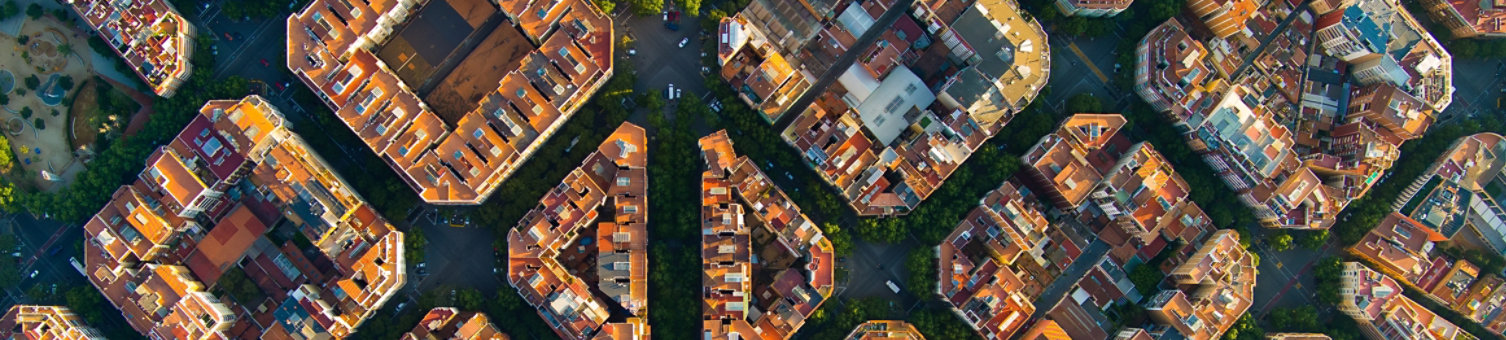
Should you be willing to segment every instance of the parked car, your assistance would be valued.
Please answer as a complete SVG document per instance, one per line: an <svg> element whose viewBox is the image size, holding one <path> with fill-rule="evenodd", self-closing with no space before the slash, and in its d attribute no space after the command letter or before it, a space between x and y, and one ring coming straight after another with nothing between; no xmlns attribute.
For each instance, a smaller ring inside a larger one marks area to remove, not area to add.
<svg viewBox="0 0 1506 340"><path fill-rule="evenodd" d="M675 89L673 83L669 83L671 84L668 84L668 89L666 93L668 101L669 100L674 100L675 98L674 93L675 95Z"/></svg>
<svg viewBox="0 0 1506 340"><path fill-rule="evenodd" d="M679 42L678 47L683 48L688 44L688 37L686 38L681 38L683 39Z"/></svg>
<svg viewBox="0 0 1506 340"><path fill-rule="evenodd" d="M892 291L896 294L899 294L901 290L900 289L892 280L888 280L890 281L886 281L886 284L891 291Z"/></svg>

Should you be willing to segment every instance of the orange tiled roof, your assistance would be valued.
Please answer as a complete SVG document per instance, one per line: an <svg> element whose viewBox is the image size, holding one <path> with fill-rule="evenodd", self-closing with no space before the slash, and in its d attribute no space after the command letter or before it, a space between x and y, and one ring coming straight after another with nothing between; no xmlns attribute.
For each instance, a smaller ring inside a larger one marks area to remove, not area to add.
<svg viewBox="0 0 1506 340"><path fill-rule="evenodd" d="M416 9L430 4L414 0L391 0L357 4L346 1L319 0L287 19L289 68L308 86L322 95L328 105L426 201L437 204L479 204L572 115L612 74L612 21L587 0L540 1L507 0L496 3L456 3L465 6L498 6L537 48L503 72L495 91L484 93L476 108L467 112L436 112L420 98L416 84L406 84L391 67L375 56L375 47ZM460 117L450 122L440 117Z"/></svg>
<svg viewBox="0 0 1506 340"><path fill-rule="evenodd" d="M645 170L647 161L646 130L625 122L557 186L540 199L540 205L528 213L508 235L508 280L525 300L538 308L538 312L562 338L584 339L620 333L648 336L647 325L606 322L616 308L608 308L595 292L599 291L616 302L634 318L644 317L647 311L647 178ZM571 246L585 236L595 241L595 283L581 278L558 257L567 255L573 262L578 251ZM597 223L598 211L610 198L615 216Z"/></svg>
<svg viewBox="0 0 1506 340"><path fill-rule="evenodd" d="M281 331L260 329L271 311L248 312L235 306L256 310L264 302L223 300L206 292L202 281L215 282L223 272L251 253L281 257L275 246L257 246L268 226L285 222L308 237L330 265L327 273L296 273L310 267L279 268L288 279L329 277L327 281L304 283L298 286L311 292L300 296L323 305L338 305L340 309L326 313L325 331L337 337L347 336L397 291L405 282L401 232L396 232L298 137L289 131L282 115L259 97L206 102L191 128L201 136L175 140L171 148L160 149L147 163L153 165L135 184L118 189L111 202L87 223L84 263L86 276L139 332L167 338L229 338L228 334L276 334ZM237 157L216 157L217 162L236 161L240 164L207 163L188 157L189 150L194 158L228 152ZM206 174L215 174L213 185L196 179ZM164 206L184 203L175 214L169 214ZM204 233L195 221L203 221L215 226ZM239 188L231 194L221 194L212 188ZM258 317L258 323L240 322L247 317ZM271 297L290 296L283 292L270 292ZM247 275L266 273L246 269Z"/></svg>
<svg viewBox="0 0 1506 340"><path fill-rule="evenodd" d="M746 157L737 155L726 132L720 131L699 139L699 143L707 168L702 174L702 212L703 330L707 337L721 339L737 336L747 338L788 339L832 293L835 259L830 241L822 237L822 233L762 171ZM778 240L777 245L762 249L751 249L751 226L743 223L754 220ZM756 251L765 270L777 271L772 282L755 281L752 271L752 254ZM795 257L809 259L804 267L790 267ZM765 312L759 318L748 320L748 312L756 308ZM760 301L752 299L754 293L767 298Z"/></svg>

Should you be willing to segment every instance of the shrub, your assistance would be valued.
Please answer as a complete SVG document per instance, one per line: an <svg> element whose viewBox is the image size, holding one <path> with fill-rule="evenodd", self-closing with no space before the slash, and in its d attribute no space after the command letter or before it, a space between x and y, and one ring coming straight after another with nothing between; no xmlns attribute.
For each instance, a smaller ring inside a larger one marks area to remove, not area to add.
<svg viewBox="0 0 1506 340"><path fill-rule="evenodd" d="M44 130L45 128L45 121L40 118L35 118L33 122L36 129L40 130Z"/></svg>
<svg viewBox="0 0 1506 340"><path fill-rule="evenodd" d="M60 114L60 112L58 110L54 109L51 110L51 115L55 117L59 116Z"/></svg>
<svg viewBox="0 0 1506 340"><path fill-rule="evenodd" d="M8 105L9 101L9 96L6 94L0 94L0 106L7 105Z"/></svg>
<svg viewBox="0 0 1506 340"><path fill-rule="evenodd" d="M20 111L21 116L25 119L27 119L31 118L32 114L34 113L31 107L23 107Z"/></svg>
<svg viewBox="0 0 1506 340"><path fill-rule="evenodd" d="M58 80L58 85L65 90L72 90L75 84L73 78L70 76L61 76Z"/></svg>

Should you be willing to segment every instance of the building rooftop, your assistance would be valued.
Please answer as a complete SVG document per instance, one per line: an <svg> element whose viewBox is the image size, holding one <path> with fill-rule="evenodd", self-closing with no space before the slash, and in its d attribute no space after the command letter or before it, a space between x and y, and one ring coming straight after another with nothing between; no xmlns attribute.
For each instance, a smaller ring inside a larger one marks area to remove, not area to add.
<svg viewBox="0 0 1506 340"><path fill-rule="evenodd" d="M1401 294L1402 287L1390 278L1357 262L1345 262L1342 280L1340 310L1354 319L1360 324L1360 328L1372 334L1394 334L1403 338L1426 338L1449 339L1466 334L1461 329Z"/></svg>
<svg viewBox="0 0 1506 340"><path fill-rule="evenodd" d="M645 317L647 310L647 141L645 129L625 122L558 185L541 197L539 206L528 212L508 236L508 280L518 292L562 338L585 339L606 334L610 325L621 323L610 319ZM648 334L647 327L640 327L642 337ZM601 216L602 212L611 212L611 216ZM628 315L612 315L621 311ZM621 325L629 330L635 326ZM611 302L621 307L608 306Z"/></svg>
<svg viewBox="0 0 1506 340"><path fill-rule="evenodd" d="M1015 263L1023 257L1025 262L1035 262L1040 266L1048 266L1044 254L1049 246L1071 240L1052 240L1048 233L1051 226L1040 212L1026 203L1017 186L1006 182L980 202L938 248L938 293L951 305L952 309L983 337L1007 338L1022 330L1035 309L1032 303L1044 288L1021 278L1035 273L1016 273Z"/></svg>
<svg viewBox="0 0 1506 340"><path fill-rule="evenodd" d="M726 132L720 131L699 139L699 144L707 167L701 178L702 219L703 336L707 338L743 337L747 338L786 339L792 336L832 293L835 261L834 250L819 228L747 157L737 155ZM753 239L754 234L774 237ZM759 255L756 261L751 257L755 251Z"/></svg>
<svg viewBox="0 0 1506 340"><path fill-rule="evenodd" d="M113 1L100 0L69 0L65 3L89 24L97 33L156 94L169 98L191 75L192 67L190 63L194 49L195 26L183 18L168 0Z"/></svg>
<svg viewBox="0 0 1506 340"><path fill-rule="evenodd" d="M1209 95L1205 90L1208 80L1218 76L1209 65L1210 52L1201 41L1192 38L1177 18L1173 18L1155 28L1142 39L1137 50L1137 64L1134 69L1137 87L1136 91L1141 98L1160 111L1169 111L1175 116L1180 116L1193 109L1192 105L1205 95Z"/></svg>
<svg viewBox="0 0 1506 340"><path fill-rule="evenodd" d="M81 340L104 339L103 335L97 330L84 324L81 318L66 307L59 306L15 305L10 307L0 320L0 337L8 339L34 339Z"/></svg>
<svg viewBox="0 0 1506 340"><path fill-rule="evenodd" d="M1383 272L1393 273L1403 279L1419 285L1425 275L1429 274L1434 261L1429 254L1433 249L1436 242L1442 242L1448 240L1443 235L1424 226L1412 219L1397 213L1392 213L1373 229L1351 248L1352 253L1381 267Z"/></svg>
<svg viewBox="0 0 1506 340"><path fill-rule="evenodd" d="M1020 336L1019 340L1070 340L1071 338L1061 326L1053 320L1045 319L1038 320Z"/></svg>
<svg viewBox="0 0 1506 340"><path fill-rule="evenodd" d="M1431 6L1441 10L1437 13L1440 17L1454 22L1446 24L1456 32L1468 33L1464 34L1454 33L1459 37L1481 35L1488 37L1500 37L1506 34L1506 2L1493 0L1489 1L1469 0L1445 0L1436 2L1438 5Z"/></svg>
<svg viewBox="0 0 1506 340"><path fill-rule="evenodd" d="M898 320L873 320L858 325L846 338L848 340L923 340L926 338L915 327L907 322Z"/></svg>
<svg viewBox="0 0 1506 340"><path fill-rule="evenodd" d="M1183 205L1193 204L1188 198L1191 189L1171 165L1152 145L1143 142L1133 145L1114 167L1103 172L1103 177L1090 195L1107 219L1144 243L1150 243L1162 234L1162 226L1178 222L1179 211Z"/></svg>
<svg viewBox="0 0 1506 340"><path fill-rule="evenodd" d="M1031 169L1030 174L1045 190L1045 195L1059 208L1076 207L1087 199L1088 195L1103 178L1101 171L1107 170L1116 164L1122 153L1128 151L1130 145L1127 139L1119 133L1119 129L1127 122L1123 116L1116 114L1076 114L1065 119L1054 133L1046 135L1022 156L1021 160Z"/></svg>
<svg viewBox="0 0 1506 340"><path fill-rule="evenodd" d="M373 151L378 153L427 202L437 204L479 204L570 117L612 74L612 21L587 0L543 1L508 0L495 3L476 0L450 0L436 1L394 0L358 3L317 0L288 19L288 67L326 103ZM417 48L410 38L448 37Z"/></svg>
<svg viewBox="0 0 1506 340"><path fill-rule="evenodd" d="M499 330L489 320L485 314L476 312L462 312L456 308L441 307L432 309L423 316L413 330L403 335L401 340L457 339L480 340L506 340L510 338Z"/></svg>
<svg viewBox="0 0 1506 340"><path fill-rule="evenodd" d="M1037 21L1021 16L1021 11L1012 0L979 0L949 25L967 44L972 52L964 56L972 65L959 73L957 77L941 88L939 95L950 107L958 107L974 116L980 125L987 127L996 124L1004 124L1038 95L1049 77L1051 59L1046 34Z"/></svg>
<svg viewBox="0 0 1506 340"><path fill-rule="evenodd" d="M231 331L252 336L287 331L261 328L264 322L241 322L248 319L274 318L271 310L255 308L293 293L282 289L302 289L305 302L339 307L325 312L321 331L339 337L347 336L404 284L402 236L358 196L344 180L308 149L308 143L289 131L282 114L258 96L241 99L208 101L182 135L147 159L149 166L134 184L120 188L105 207L85 224L84 270L88 278L140 333L167 338L227 338ZM214 284L227 272L244 270L247 279L273 283L258 287L265 301L240 301L206 292L206 282ZM314 248L283 252L265 237L275 225L285 225L309 239ZM184 196L170 188L192 180L197 194ZM280 276L271 276L262 263L274 264ZM307 257L318 265L290 261ZM195 197L184 203L180 197Z"/></svg>
<svg viewBox="0 0 1506 340"><path fill-rule="evenodd" d="M1200 246L1196 253L1175 268L1170 277L1180 288L1173 290L1164 290L1153 296L1145 303L1148 311L1158 323L1172 327L1190 339L1217 339L1235 323L1253 304L1256 271L1255 256L1239 244L1238 234L1230 230L1218 230Z"/></svg>

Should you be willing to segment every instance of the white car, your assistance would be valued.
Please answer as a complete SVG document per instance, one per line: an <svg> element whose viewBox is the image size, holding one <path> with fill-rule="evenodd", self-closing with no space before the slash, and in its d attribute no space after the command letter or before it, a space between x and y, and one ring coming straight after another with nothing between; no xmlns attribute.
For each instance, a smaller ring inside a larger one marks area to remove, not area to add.
<svg viewBox="0 0 1506 340"><path fill-rule="evenodd" d="M669 100L674 100L675 98L675 90L674 86L671 82L668 86L668 89L666 93L668 101Z"/></svg>
<svg viewBox="0 0 1506 340"><path fill-rule="evenodd" d="M688 37L684 38L682 38L678 45L680 48L684 48L688 43Z"/></svg>
<svg viewBox="0 0 1506 340"><path fill-rule="evenodd" d="M886 281L886 285L896 294L899 294L901 290L900 289L891 279L890 281Z"/></svg>
<svg viewBox="0 0 1506 340"><path fill-rule="evenodd" d="M682 89L676 89L675 91L674 98L676 98L677 99L682 97Z"/></svg>

